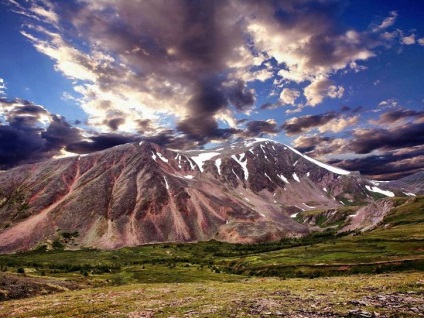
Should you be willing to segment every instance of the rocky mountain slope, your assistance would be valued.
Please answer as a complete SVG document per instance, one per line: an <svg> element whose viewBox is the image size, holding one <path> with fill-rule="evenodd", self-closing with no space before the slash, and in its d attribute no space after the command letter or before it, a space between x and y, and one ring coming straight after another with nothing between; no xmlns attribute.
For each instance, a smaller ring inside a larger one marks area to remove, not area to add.
<svg viewBox="0 0 424 318"><path fill-rule="evenodd" d="M31 249L41 245L65 244L68 248L91 247L108 249L157 242L175 241L184 242L214 239L242 243L267 241L289 236L300 236L309 233L309 227L293 220L295 213L316 209L328 209L371 202L375 196L394 196L392 192L381 189L356 173L329 166L312 159L285 145L262 139L251 139L213 150L185 152L163 148L155 144L145 142L126 144L88 155L64 158L20 167L0 173L0 252L11 252Z"/></svg>
<svg viewBox="0 0 424 318"><path fill-rule="evenodd" d="M401 194L409 196L422 195L424 194L424 171L420 171L411 175L400 179L387 182L382 182L378 185L381 187L395 192L399 192Z"/></svg>

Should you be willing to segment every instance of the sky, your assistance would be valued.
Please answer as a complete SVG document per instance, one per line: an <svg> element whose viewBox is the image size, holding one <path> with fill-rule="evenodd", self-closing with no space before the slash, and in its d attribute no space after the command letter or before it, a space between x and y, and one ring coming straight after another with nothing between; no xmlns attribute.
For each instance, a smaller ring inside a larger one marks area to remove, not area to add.
<svg viewBox="0 0 424 318"><path fill-rule="evenodd" d="M424 3L420 0L268 0L66 0L0 0L0 169L8 169L19 165L68 155L90 153L124 143L145 140L175 149L206 149L243 138L262 137L288 144L314 158L348 170L359 171L368 178L379 180L397 179L424 169Z"/></svg>

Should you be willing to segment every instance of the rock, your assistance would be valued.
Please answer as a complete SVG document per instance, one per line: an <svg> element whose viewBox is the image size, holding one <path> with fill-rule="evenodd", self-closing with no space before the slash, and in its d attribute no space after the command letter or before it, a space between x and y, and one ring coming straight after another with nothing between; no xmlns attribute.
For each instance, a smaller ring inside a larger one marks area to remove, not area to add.
<svg viewBox="0 0 424 318"><path fill-rule="evenodd" d="M355 318L374 318L376 314L365 311L357 310L352 310L348 312L348 317Z"/></svg>

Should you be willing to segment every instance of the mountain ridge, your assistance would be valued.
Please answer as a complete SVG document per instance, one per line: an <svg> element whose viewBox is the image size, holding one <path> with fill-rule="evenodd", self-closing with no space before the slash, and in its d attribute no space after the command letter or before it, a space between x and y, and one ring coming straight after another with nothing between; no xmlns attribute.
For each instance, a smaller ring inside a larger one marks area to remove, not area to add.
<svg viewBox="0 0 424 318"><path fill-rule="evenodd" d="M300 153L289 146L264 139L248 139L223 148L192 151L171 150L148 142L130 143L87 155L64 158L19 167L0 173L0 252L23 251L58 240L64 234L75 233L66 243L68 248L93 247L105 249L168 241L187 242L214 239L230 242L247 243L268 241L286 237L307 235L311 229L293 220L293 216L302 211L314 209L330 209L352 204L366 204L374 199L376 186L357 173L353 173L321 163Z"/></svg>

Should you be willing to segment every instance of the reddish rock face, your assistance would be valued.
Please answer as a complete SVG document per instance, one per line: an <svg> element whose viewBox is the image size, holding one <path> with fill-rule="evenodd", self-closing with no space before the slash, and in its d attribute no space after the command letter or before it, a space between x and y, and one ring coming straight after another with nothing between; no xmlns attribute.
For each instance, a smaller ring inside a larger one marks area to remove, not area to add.
<svg viewBox="0 0 424 318"><path fill-rule="evenodd" d="M107 249L157 242L174 241L183 242L216 239L234 242L253 242L273 240L288 236L300 236L310 232L307 227L294 221L290 216L297 211L319 208L335 208L345 202L367 202L369 196L364 186L370 183L357 174L350 174L315 162L284 145L265 140L251 140L231 145L224 149L192 152L172 151L150 143L131 143L88 155L54 160L19 167L0 173L0 252L11 252L31 249L69 233L75 233L67 243L69 248L92 247Z"/></svg>

